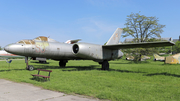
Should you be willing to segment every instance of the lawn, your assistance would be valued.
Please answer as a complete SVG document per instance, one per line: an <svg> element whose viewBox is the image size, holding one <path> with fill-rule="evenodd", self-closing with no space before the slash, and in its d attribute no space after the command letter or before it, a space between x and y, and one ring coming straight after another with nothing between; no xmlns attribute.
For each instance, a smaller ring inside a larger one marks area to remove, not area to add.
<svg viewBox="0 0 180 101"><path fill-rule="evenodd" d="M139 63L135 63L130 61L127 61L124 59L114 61L110 61L110 70L106 71L100 70L102 66L97 63L92 61L76 60L69 61L66 68L60 68L58 65L58 61L48 60L48 64L41 64L34 61L30 61L29 64L34 66L36 70L37 68L52 70L50 81L44 82L37 80L33 80L31 74L36 74L38 70L31 71L25 70L25 60L13 60L10 66L4 61L0 61L0 78L9 80L17 82L24 82L33 84L33 85L42 87L46 89L63 92L69 94L77 94L89 96L96 98L103 99L108 99L114 101L173 101L179 101L180 97L180 65L169 65L162 62L155 61L150 60ZM43 75L49 75L45 72L42 72Z"/></svg>

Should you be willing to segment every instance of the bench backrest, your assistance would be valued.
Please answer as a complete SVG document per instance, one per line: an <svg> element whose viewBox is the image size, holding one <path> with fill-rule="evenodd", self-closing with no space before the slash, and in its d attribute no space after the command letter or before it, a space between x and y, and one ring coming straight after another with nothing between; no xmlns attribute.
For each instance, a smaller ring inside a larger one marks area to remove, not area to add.
<svg viewBox="0 0 180 101"><path fill-rule="evenodd" d="M52 70L46 70L42 69L38 69L36 70L41 71L52 72Z"/></svg>

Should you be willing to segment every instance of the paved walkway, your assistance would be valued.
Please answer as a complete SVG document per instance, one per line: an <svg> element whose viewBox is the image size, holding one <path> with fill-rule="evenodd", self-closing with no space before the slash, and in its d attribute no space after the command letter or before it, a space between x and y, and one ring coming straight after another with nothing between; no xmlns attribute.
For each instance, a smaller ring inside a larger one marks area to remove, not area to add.
<svg viewBox="0 0 180 101"><path fill-rule="evenodd" d="M39 87L36 87L30 84L24 83L17 83L10 81L2 79L0 79L0 101L101 101L97 99L95 99L82 97L80 96L68 95L63 93L47 90L43 89Z"/></svg>

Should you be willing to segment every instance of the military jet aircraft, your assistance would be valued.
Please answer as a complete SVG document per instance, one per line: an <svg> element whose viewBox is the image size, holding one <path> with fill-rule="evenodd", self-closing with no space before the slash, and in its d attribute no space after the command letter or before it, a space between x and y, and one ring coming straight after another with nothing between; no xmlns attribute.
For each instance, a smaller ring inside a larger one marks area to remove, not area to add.
<svg viewBox="0 0 180 101"><path fill-rule="evenodd" d="M21 55L26 57L27 69L32 70L34 69L33 66L28 66L27 57L42 57L51 59L59 61L59 66L61 67L65 67L68 60L76 60L74 59L80 60L78 59L87 60L92 60L99 63L100 64L102 64L102 70L107 70L109 69L109 65L108 61L121 58L123 56L123 52L119 49L133 48L137 48L140 47L145 48L152 47L171 46L175 43L166 41L167 42L159 42L143 43L123 44L119 44L119 40L122 32L123 31L121 28L117 28L113 35L111 37L106 44L107 45L101 45L86 43L81 43L77 41L75 43L71 44L65 43L61 43L50 38L42 36L36 38L32 40L22 40L16 43L8 45L4 48L6 51L11 53Z"/></svg>
<svg viewBox="0 0 180 101"><path fill-rule="evenodd" d="M161 56L160 56L157 54L153 54L154 58L154 61L165 61L165 57Z"/></svg>
<svg viewBox="0 0 180 101"><path fill-rule="evenodd" d="M148 59L149 59L151 58L145 55L143 55L142 54L141 59L140 61L144 61ZM127 55L126 58L126 60L134 60L134 56L130 55Z"/></svg>

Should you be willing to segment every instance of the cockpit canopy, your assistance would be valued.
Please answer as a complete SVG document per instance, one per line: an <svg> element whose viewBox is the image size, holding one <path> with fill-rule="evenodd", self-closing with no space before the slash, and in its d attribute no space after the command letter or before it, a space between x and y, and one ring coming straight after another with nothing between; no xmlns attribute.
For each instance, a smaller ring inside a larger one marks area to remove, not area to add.
<svg viewBox="0 0 180 101"><path fill-rule="evenodd" d="M17 43L26 44L31 44L31 45L35 44L36 41L51 42L58 42L53 39L43 36L40 36L32 40L22 40L17 42Z"/></svg>
<svg viewBox="0 0 180 101"><path fill-rule="evenodd" d="M17 43L28 44L34 44L36 43L32 40L20 40L22 41L18 41Z"/></svg>
<svg viewBox="0 0 180 101"><path fill-rule="evenodd" d="M54 42L58 42L56 41L55 40L48 37L42 36L40 36L32 40L37 41L43 41Z"/></svg>
<svg viewBox="0 0 180 101"><path fill-rule="evenodd" d="M48 41L48 38L43 36L40 36L36 38L33 40L44 41Z"/></svg>

